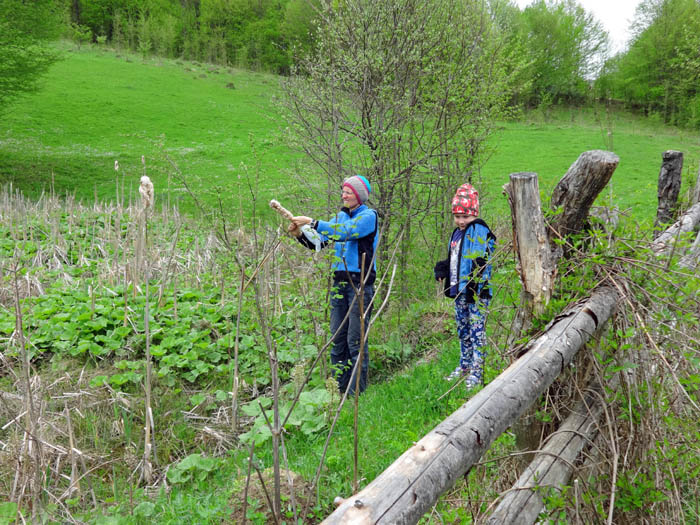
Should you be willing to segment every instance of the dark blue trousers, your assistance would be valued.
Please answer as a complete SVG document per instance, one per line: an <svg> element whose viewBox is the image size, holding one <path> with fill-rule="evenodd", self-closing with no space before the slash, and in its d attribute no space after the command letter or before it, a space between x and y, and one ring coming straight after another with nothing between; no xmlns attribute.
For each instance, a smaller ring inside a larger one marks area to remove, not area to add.
<svg viewBox="0 0 700 525"><path fill-rule="evenodd" d="M343 322L356 294L352 284L347 282L339 281L334 281L331 291L331 302L330 325L331 332L334 336L331 351L331 362L341 394L347 390L354 395L356 380L352 372L360 354L361 340L361 326L362 320L359 296L352 306L350 313L344 323ZM365 342L361 366L359 390L360 394L365 390L367 383L369 360L368 343ZM374 285L364 285L364 298L365 324L364 331L366 335L370 318L371 310L370 303L374 295Z"/></svg>

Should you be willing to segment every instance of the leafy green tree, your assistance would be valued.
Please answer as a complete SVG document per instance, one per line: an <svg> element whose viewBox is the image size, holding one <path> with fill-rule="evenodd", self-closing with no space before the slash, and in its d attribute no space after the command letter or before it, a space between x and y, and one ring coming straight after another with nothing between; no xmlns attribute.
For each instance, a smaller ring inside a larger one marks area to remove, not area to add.
<svg viewBox="0 0 700 525"><path fill-rule="evenodd" d="M608 63L597 84L600 95L625 101L631 107L643 108L648 114L657 113L666 121L676 124L688 124L696 126L700 124L700 92L697 85L700 80L700 60L697 53L700 48L700 4L694 0L647 0L639 6L633 26L634 36L628 50Z"/></svg>
<svg viewBox="0 0 700 525"><path fill-rule="evenodd" d="M523 10L521 24L517 29L526 55L530 63L527 76L531 81L529 90L523 93L526 102L532 105L543 102L578 101L586 97L589 81L595 77L608 51L608 37L601 24L589 13L574 0L539 0Z"/></svg>
<svg viewBox="0 0 700 525"><path fill-rule="evenodd" d="M144 54L155 53L162 56L174 56L223 64L233 64L269 70L279 73L288 73L292 59L291 46L296 45L308 48L311 43L313 7L318 0L62 0L70 5L71 23L90 29L90 38L106 37L116 47L130 49Z"/></svg>
<svg viewBox="0 0 700 525"><path fill-rule="evenodd" d="M0 113L15 99L22 94L35 90L41 77L59 57L58 52L47 43L60 34L61 8L59 3L52 0L37 0L30 2L19 0L3 0L0 4Z"/></svg>
<svg viewBox="0 0 700 525"><path fill-rule="evenodd" d="M289 44L293 55L301 56L309 53L314 42L317 26L315 21L321 5L320 0L290 0L285 9L283 22L281 28L282 36Z"/></svg>

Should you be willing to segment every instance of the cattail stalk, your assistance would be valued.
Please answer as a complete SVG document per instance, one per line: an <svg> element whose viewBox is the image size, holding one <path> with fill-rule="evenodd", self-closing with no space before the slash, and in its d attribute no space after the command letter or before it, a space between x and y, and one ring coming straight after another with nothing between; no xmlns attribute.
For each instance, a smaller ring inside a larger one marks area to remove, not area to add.
<svg viewBox="0 0 700 525"><path fill-rule="evenodd" d="M144 327L146 343L145 353L146 357L145 402L145 432L143 466L142 477L147 484L152 483L152 458L155 448L152 441L155 434L151 395L152 375L152 358L150 350L150 300L149 279L150 267L145 256L145 292ZM146 245L148 224L148 214L153 207L154 199L154 190L153 185L147 175L142 175L139 191L141 197L140 229L141 246L142 250ZM145 171L145 160L142 156L142 161Z"/></svg>

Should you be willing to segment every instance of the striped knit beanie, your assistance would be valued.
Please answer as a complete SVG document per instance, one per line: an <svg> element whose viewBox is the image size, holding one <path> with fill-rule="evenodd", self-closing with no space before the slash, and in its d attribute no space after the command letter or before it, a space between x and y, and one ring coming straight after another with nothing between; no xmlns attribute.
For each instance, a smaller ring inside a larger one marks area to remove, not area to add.
<svg viewBox="0 0 700 525"><path fill-rule="evenodd" d="M452 210L453 214L463 214L478 217L479 213L479 206L478 193L471 184L466 183L459 187L452 201Z"/></svg>
<svg viewBox="0 0 700 525"><path fill-rule="evenodd" d="M360 204L363 204L369 197L371 190L370 182L363 176L359 175L355 175L344 180L342 187L347 187L351 189Z"/></svg>

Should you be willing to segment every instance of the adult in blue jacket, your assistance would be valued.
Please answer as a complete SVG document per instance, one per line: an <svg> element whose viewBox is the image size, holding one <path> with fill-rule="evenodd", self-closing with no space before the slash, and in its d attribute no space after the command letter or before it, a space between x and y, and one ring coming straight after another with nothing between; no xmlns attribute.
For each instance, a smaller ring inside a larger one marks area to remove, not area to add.
<svg viewBox="0 0 700 525"><path fill-rule="evenodd" d="M359 358L361 345L361 333L366 333L371 313L376 273L375 255L378 239L378 217L376 211L365 205L371 191L370 183L365 177L358 175L345 179L342 185L343 208L329 221L314 220L306 216L294 216L288 230L303 244L311 249L315 247L314 240L323 246L334 241L335 255L332 267L333 277L331 300L330 330L333 335L333 345L331 349L331 363L341 392L348 390L351 395L355 392L356 379L352 372ZM369 361L368 344L365 340L359 380L359 392L363 393L367 384ZM365 279L362 302L358 296L363 275ZM309 225L313 231L308 230L304 225Z"/></svg>

